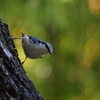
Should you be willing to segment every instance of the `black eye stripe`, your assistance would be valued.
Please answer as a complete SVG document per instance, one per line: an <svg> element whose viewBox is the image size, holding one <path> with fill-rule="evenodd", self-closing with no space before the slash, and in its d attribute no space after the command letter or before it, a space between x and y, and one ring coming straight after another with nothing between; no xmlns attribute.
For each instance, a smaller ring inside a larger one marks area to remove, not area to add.
<svg viewBox="0 0 100 100"><path fill-rule="evenodd" d="M49 46L48 48L47 44L45 44L46 47L49 51Z"/></svg>
<svg viewBox="0 0 100 100"><path fill-rule="evenodd" d="M51 55L51 51L47 44L45 42L45 45Z"/></svg>

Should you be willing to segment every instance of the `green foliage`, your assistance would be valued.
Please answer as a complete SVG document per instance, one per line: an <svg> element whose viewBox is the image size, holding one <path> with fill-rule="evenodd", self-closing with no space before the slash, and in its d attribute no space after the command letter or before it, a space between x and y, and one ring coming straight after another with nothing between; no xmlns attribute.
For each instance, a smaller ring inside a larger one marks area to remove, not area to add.
<svg viewBox="0 0 100 100"><path fill-rule="evenodd" d="M52 44L54 48L54 52L53 56L48 55L44 56L42 60L33 60L29 59L25 62L24 66L28 76L33 81L45 100L100 100L100 66L100 32L100 23L99 19L97 19L91 16L88 10L88 6L87 8L84 3L79 0L19 0L13 1L15 0L10 0L6 1L2 0L0 2L0 13L1 19L9 25L10 31L14 36L20 37L21 32L28 33L26 34L33 35L51 43ZM21 53L23 52L19 41L16 41L16 43L21 61L25 56Z"/></svg>

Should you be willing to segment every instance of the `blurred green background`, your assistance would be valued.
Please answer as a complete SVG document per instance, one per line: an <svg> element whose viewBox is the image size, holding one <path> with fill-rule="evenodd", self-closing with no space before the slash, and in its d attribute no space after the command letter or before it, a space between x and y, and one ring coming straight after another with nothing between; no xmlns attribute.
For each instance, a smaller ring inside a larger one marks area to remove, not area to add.
<svg viewBox="0 0 100 100"><path fill-rule="evenodd" d="M24 64L24 68L28 76L34 83L37 89L41 94L44 99L45 100L100 100L100 6L100 1L98 0L0 0L0 17L2 21L8 24L11 35L15 36L16 37L21 37L21 32L23 32L29 35L32 35L41 39L49 42L53 45L54 49L53 55L46 55L40 60L35 60L27 59L25 63ZM19 54L21 61L23 61L25 57L21 44L21 40L14 40L15 44Z"/></svg>

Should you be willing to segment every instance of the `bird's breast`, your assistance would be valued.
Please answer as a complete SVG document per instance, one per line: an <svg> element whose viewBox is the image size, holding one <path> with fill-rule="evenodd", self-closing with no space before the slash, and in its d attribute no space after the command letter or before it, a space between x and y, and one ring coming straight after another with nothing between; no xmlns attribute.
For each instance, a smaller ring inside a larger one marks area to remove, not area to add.
<svg viewBox="0 0 100 100"><path fill-rule="evenodd" d="M29 43L29 45L27 41L26 43L22 43L23 48L26 55L28 57L32 59L37 59L42 57L43 55L48 53L48 50L44 47L46 46L39 44L41 45L37 45L33 43Z"/></svg>

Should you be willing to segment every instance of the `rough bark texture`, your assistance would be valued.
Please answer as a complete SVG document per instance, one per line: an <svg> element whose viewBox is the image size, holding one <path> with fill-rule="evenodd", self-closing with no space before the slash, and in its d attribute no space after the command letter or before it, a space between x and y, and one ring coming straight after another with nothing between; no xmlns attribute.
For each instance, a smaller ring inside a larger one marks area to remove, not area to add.
<svg viewBox="0 0 100 100"><path fill-rule="evenodd" d="M18 59L18 54L12 39L11 40L8 28L8 25L4 23L0 20L0 100L43 100L40 94L35 88L34 84L29 80L24 70L23 71L23 67L19 58Z"/></svg>

